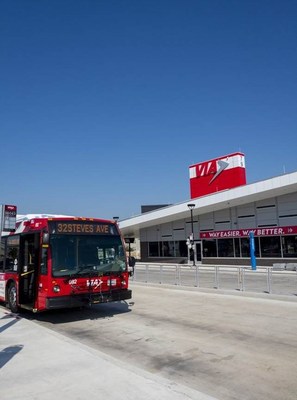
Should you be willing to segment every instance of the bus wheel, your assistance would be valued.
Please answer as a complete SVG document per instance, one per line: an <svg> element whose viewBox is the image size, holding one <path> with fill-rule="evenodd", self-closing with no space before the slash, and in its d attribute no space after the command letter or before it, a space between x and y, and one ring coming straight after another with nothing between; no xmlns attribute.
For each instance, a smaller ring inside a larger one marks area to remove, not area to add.
<svg viewBox="0 0 297 400"><path fill-rule="evenodd" d="M8 289L8 305L10 309L13 313L17 313L18 312L17 297L17 291L15 283L11 283Z"/></svg>

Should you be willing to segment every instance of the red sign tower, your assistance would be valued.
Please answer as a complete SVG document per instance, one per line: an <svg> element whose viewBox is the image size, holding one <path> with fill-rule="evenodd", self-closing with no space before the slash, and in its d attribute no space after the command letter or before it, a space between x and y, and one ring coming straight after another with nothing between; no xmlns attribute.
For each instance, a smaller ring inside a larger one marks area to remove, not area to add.
<svg viewBox="0 0 297 400"><path fill-rule="evenodd" d="M190 184L190 189L191 199L210 194L219 191L229 189L246 184L245 161L244 154L240 152L237 152L193 165L189 166Z"/></svg>

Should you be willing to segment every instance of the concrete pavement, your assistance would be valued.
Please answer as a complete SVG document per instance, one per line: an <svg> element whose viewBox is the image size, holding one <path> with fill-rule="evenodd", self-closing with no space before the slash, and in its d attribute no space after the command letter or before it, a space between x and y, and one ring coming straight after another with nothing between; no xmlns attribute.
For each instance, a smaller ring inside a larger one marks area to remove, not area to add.
<svg viewBox="0 0 297 400"><path fill-rule="evenodd" d="M99 351L75 341L19 316L0 306L0 400L51 400L55 399L72 400L85 400L93 398L107 398L111 400L156 400L215 400L214 398L169 380L163 379L154 375L113 358Z"/></svg>

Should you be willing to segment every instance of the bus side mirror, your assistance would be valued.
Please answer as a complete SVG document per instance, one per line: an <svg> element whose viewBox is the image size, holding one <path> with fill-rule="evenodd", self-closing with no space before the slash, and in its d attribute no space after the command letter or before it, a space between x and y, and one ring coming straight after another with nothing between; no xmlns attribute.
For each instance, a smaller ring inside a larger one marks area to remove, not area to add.
<svg viewBox="0 0 297 400"><path fill-rule="evenodd" d="M49 243L49 234L48 232L44 232L42 238L42 244L44 244L48 245Z"/></svg>

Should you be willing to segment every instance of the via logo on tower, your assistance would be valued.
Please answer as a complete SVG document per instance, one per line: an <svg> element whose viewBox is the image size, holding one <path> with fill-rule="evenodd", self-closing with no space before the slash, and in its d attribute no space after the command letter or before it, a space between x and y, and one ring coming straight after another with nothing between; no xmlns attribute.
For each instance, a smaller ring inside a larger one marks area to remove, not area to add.
<svg viewBox="0 0 297 400"><path fill-rule="evenodd" d="M191 198L195 198L224 190L229 189L246 184L244 153L238 152L237 153L233 153L213 159L195 164L190 165L189 169L190 185Z"/></svg>
<svg viewBox="0 0 297 400"><path fill-rule="evenodd" d="M217 171L211 180L210 180L209 184L210 184L225 170L229 165L229 163L227 161L219 160L218 159L217 164L218 166Z"/></svg>

